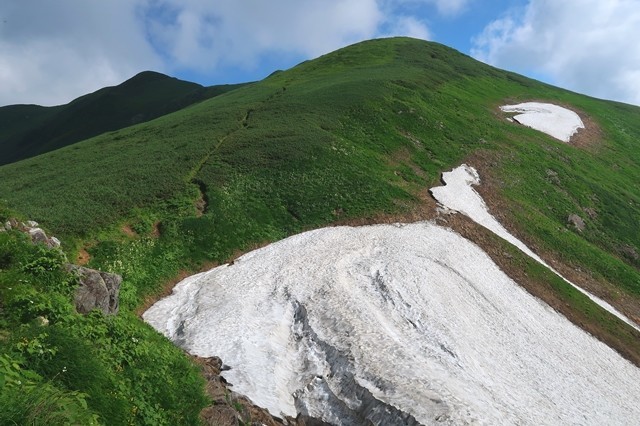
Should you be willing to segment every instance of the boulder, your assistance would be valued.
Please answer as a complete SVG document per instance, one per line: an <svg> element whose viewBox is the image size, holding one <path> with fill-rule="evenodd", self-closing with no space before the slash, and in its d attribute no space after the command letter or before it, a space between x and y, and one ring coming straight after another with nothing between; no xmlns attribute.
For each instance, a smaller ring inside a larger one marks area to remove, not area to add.
<svg viewBox="0 0 640 426"><path fill-rule="evenodd" d="M621 249L622 253L627 257L635 261L640 260L640 256L634 247L630 245L626 244L621 247Z"/></svg>
<svg viewBox="0 0 640 426"><path fill-rule="evenodd" d="M55 237L50 237L47 244L49 247L50 248L59 248L61 245L61 243L59 239Z"/></svg>
<svg viewBox="0 0 640 426"><path fill-rule="evenodd" d="M28 230L31 240L34 244L39 243L48 244L49 239L44 231L40 228L30 228Z"/></svg>
<svg viewBox="0 0 640 426"><path fill-rule="evenodd" d="M574 226L577 231L581 232L584 230L586 225L584 221L581 217L576 214L570 214L567 219L568 223Z"/></svg>
<svg viewBox="0 0 640 426"><path fill-rule="evenodd" d="M88 313L94 309L100 309L106 314L117 314L119 305L119 290L122 279L119 275L100 271L76 265L68 264L66 269L78 275L80 284L75 293L75 305L78 312L84 314Z"/></svg>
<svg viewBox="0 0 640 426"><path fill-rule="evenodd" d="M45 244L49 248L60 248L61 244L60 240L55 237L49 237L46 235L45 231L38 227L30 227L31 224L37 224L37 222L32 221L28 221L27 224L26 231L30 236L32 243L36 244L38 243Z"/></svg>

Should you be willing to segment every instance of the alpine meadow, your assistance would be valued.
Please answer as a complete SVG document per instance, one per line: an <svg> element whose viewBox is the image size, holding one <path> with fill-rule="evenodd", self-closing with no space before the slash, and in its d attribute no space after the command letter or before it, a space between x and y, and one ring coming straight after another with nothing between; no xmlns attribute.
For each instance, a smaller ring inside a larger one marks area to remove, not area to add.
<svg viewBox="0 0 640 426"><path fill-rule="evenodd" d="M512 233L567 279L613 306L638 325L640 318L640 107L584 96L486 65L443 45L409 38L387 38L358 43L273 74L259 82L209 88L146 72L115 88L106 88L61 107L13 106L0 108L0 223L33 221L62 242L59 250L31 243L28 235L10 225L0 239L0 424L203 424L201 411L212 404L200 363L141 319L141 315L185 277L232 261L252 250L310 230L341 225L353 226L427 221L444 226L480 247L508 277L632 364L640 368L640 332L596 304L584 294L508 242L460 214L446 213L427 190L441 184L441 174L466 163L479 171L480 183L475 187L494 216ZM79 278L65 266L67 262L122 276L118 314L78 313L73 301ZM499 107L524 102L546 102L575 111L585 125L566 143L517 122ZM225 401L245 425L258 420L230 391ZM316 418L311 411L282 420L272 411L276 423Z"/></svg>

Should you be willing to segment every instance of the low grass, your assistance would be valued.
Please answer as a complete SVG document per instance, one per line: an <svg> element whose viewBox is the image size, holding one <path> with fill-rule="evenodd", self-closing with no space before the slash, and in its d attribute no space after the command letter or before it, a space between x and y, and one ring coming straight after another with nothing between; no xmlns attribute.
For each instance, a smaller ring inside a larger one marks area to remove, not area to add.
<svg viewBox="0 0 640 426"><path fill-rule="evenodd" d="M0 165L7 164L48 152L109 131L113 131L162 116L203 100L208 99L242 86L242 84L213 86L206 88L194 83L183 81L154 72L145 71L117 86L104 88L74 100L68 104L52 107L45 107L34 105L13 105L0 107Z"/></svg>

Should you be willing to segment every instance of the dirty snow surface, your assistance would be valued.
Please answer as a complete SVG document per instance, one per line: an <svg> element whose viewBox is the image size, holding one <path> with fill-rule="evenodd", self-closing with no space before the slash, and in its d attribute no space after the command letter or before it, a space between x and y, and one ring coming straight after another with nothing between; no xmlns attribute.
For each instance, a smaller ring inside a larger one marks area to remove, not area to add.
<svg viewBox="0 0 640 426"><path fill-rule="evenodd" d="M143 315L146 321L192 354L221 357L231 369L223 373L234 389L277 415L303 413L340 425L377 424L381 425L484 424L558 425L563 424L636 424L640 416L640 371L606 346L581 330L509 279L479 247L450 230L426 222L417 224L326 228L299 234L242 256L231 265L225 265L186 279L176 286L172 295L156 303Z"/></svg>
<svg viewBox="0 0 640 426"><path fill-rule="evenodd" d="M569 284L588 297L595 303L639 331L639 326L604 300L588 292L565 278L537 255L521 241L507 231L489 211L483 199L475 190L473 186L480 184L480 178L477 172L473 167L464 164L442 175L442 180L446 185L429 189L433 196L439 203L447 208L464 214L480 225L486 228L517 247L526 254L549 269Z"/></svg>
<svg viewBox="0 0 640 426"><path fill-rule="evenodd" d="M509 112L520 113L512 119L521 124L543 132L550 135L555 138L565 142L569 142L572 135L576 133L580 128L584 128L584 124L578 115L574 112L568 109L552 104L546 103L528 102L515 105L507 105L500 107L502 111Z"/></svg>

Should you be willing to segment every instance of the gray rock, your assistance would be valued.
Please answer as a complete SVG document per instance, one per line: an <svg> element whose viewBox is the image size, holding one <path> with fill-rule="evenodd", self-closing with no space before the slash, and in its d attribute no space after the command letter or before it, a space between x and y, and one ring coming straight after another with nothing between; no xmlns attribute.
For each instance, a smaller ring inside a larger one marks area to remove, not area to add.
<svg viewBox="0 0 640 426"><path fill-rule="evenodd" d="M597 219L598 215L597 211L593 208L586 207L582 209L589 217L591 219Z"/></svg>
<svg viewBox="0 0 640 426"><path fill-rule="evenodd" d="M640 256L634 247L630 245L626 244L621 247L621 249L622 253L627 257L631 259L636 261L640 259Z"/></svg>
<svg viewBox="0 0 640 426"><path fill-rule="evenodd" d="M46 326L48 326L50 322L49 321L46 317L42 316L38 316L35 320L36 324L43 327Z"/></svg>
<svg viewBox="0 0 640 426"><path fill-rule="evenodd" d="M40 228L32 228L28 230L29 234L33 243L39 243L48 244L49 239L44 231Z"/></svg>
<svg viewBox="0 0 640 426"><path fill-rule="evenodd" d="M76 265L68 264L67 270L74 272L78 275L80 284L75 293L75 300L76 310L80 313L85 314L94 309L100 309L106 314L117 314L119 306L119 290L122 279L119 275L99 271Z"/></svg>
<svg viewBox="0 0 640 426"><path fill-rule="evenodd" d="M586 225L584 221L581 217L576 214L570 214L567 219L568 223L574 226L577 231L581 232L585 229Z"/></svg>
<svg viewBox="0 0 640 426"><path fill-rule="evenodd" d="M36 222L34 221L29 220L31 221L27 221L26 224L29 228L36 228L40 225Z"/></svg>
<svg viewBox="0 0 640 426"><path fill-rule="evenodd" d="M105 272L100 272L100 276L101 276L105 284L109 294L109 309L112 314L117 314L119 307L119 289L123 278L119 275Z"/></svg>
<svg viewBox="0 0 640 426"><path fill-rule="evenodd" d="M47 244L49 248L58 248L62 245L61 244L60 240L55 237L50 237Z"/></svg>

